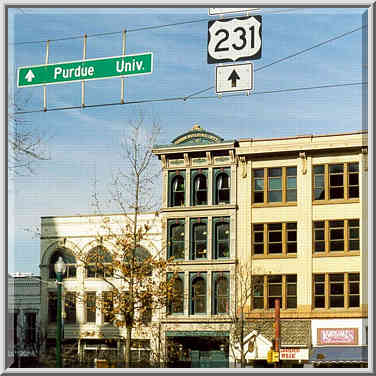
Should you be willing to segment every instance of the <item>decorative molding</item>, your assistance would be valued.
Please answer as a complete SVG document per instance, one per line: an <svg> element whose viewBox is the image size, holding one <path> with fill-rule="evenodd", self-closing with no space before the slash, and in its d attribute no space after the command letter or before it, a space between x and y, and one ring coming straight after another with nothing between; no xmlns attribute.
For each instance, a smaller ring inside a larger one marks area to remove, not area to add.
<svg viewBox="0 0 376 376"><path fill-rule="evenodd" d="M161 155L161 158L162 166L164 169L167 168L167 164L166 157L165 155Z"/></svg>
<svg viewBox="0 0 376 376"><path fill-rule="evenodd" d="M299 154L299 158L303 159L302 160L302 173L304 176L307 172L307 157L305 152L300 152Z"/></svg>
<svg viewBox="0 0 376 376"><path fill-rule="evenodd" d="M368 147L363 147L361 150L361 151L363 155L363 171L367 172L368 170Z"/></svg>
<svg viewBox="0 0 376 376"><path fill-rule="evenodd" d="M184 159L186 167L189 167L190 166L190 162L188 153L184 153Z"/></svg>
<svg viewBox="0 0 376 376"><path fill-rule="evenodd" d="M246 160L245 156L241 156L240 158L239 156L239 161L241 165L242 169L242 178L246 178L247 176L247 169Z"/></svg>
<svg viewBox="0 0 376 376"><path fill-rule="evenodd" d="M210 152L206 152L206 157L208 161L209 165L213 164L212 163L212 157Z"/></svg>

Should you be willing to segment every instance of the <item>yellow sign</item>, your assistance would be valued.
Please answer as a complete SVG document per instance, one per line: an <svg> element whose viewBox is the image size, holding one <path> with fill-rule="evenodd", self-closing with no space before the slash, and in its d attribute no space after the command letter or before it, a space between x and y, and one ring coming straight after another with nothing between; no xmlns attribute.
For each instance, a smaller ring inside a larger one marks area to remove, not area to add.
<svg viewBox="0 0 376 376"><path fill-rule="evenodd" d="M273 353L274 353L272 349L270 349L267 354L267 361L268 363L272 363L273 361Z"/></svg>
<svg viewBox="0 0 376 376"><path fill-rule="evenodd" d="M275 362L279 362L279 352L277 352L273 351L272 357L272 361Z"/></svg>

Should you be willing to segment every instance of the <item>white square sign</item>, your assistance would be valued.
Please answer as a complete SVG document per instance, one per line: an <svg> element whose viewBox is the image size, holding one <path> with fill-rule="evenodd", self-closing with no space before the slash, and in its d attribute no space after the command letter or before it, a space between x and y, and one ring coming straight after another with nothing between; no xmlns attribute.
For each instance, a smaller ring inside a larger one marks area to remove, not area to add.
<svg viewBox="0 0 376 376"><path fill-rule="evenodd" d="M253 90L253 63L246 63L244 64L238 64L230 65L216 66L216 93L232 92L241 91L248 91Z"/></svg>

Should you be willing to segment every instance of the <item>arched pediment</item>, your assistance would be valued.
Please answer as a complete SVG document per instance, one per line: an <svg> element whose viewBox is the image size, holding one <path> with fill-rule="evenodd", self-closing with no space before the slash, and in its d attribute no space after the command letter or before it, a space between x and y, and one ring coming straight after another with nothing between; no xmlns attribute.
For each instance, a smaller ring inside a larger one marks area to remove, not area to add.
<svg viewBox="0 0 376 376"><path fill-rule="evenodd" d="M44 252L42 257L41 262L42 265L46 265L50 263L51 258L55 252L59 250L66 254L69 258L73 256L76 260L77 259L77 255L79 255L81 250L80 249L77 244L74 243L68 239L61 239L63 240L58 240L48 246L46 250Z"/></svg>

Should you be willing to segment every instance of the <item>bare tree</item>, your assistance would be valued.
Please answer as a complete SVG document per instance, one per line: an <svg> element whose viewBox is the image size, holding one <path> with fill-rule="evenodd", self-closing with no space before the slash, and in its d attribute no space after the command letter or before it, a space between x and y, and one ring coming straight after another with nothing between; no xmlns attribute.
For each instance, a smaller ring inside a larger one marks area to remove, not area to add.
<svg viewBox="0 0 376 376"><path fill-rule="evenodd" d="M47 139L45 135L41 133L37 126L33 125L31 121L26 118L26 115L20 114L29 100L18 91L17 90L13 98L13 96L9 94L8 99L8 171L15 175L33 174L35 172L34 168L35 162L42 160L48 160L49 158L46 148L46 143Z"/></svg>
<svg viewBox="0 0 376 376"><path fill-rule="evenodd" d="M152 254L145 254L141 245L144 240L148 239L148 234L159 214L156 211L149 223L141 222L140 217L142 213L155 208L158 203L153 188L160 174L160 168L155 162L151 150L156 141L160 131L158 124L154 122L149 133L144 127L144 117L141 112L136 121L129 121L128 131L126 136L121 143L125 165L120 171L115 174L110 191L110 203L113 208L115 204L120 212L120 218L116 223L103 221L97 241L100 245L107 241L115 245L115 249L109 250L102 246L98 247L96 252L78 256L83 262L87 268L92 268L111 288L112 292L102 299L101 305L103 313L118 327L124 327L126 331L125 346L125 366L129 367L131 363L132 332L134 328L143 326L148 319L151 311L162 309L168 306L174 297L174 285L175 273L167 279L167 270L168 262L162 249ZM102 203L95 192L94 199L96 210L102 212Z"/></svg>

